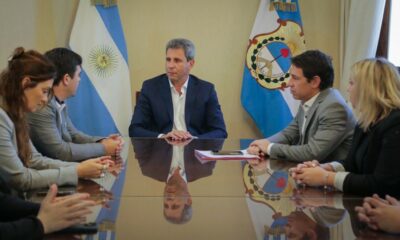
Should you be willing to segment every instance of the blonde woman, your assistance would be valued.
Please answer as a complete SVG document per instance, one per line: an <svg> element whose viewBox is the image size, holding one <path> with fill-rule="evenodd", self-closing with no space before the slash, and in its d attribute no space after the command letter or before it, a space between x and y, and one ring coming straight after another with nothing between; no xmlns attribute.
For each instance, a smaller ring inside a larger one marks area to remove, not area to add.
<svg viewBox="0 0 400 240"><path fill-rule="evenodd" d="M381 195L390 194L396 196L400 194L400 163L399 159L400 147L400 79L396 67L386 60L381 58L362 60L353 65L348 90L351 104L358 119L353 138L352 146L347 157L344 161L333 162L320 165L315 160L299 164L296 168L291 169L292 175L298 181L311 186L333 186L343 192L366 196L375 193Z"/></svg>

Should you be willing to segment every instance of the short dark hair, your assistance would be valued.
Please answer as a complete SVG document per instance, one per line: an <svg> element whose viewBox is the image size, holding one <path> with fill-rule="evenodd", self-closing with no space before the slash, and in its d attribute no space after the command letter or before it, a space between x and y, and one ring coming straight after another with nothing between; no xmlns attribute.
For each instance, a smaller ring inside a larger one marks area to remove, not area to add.
<svg viewBox="0 0 400 240"><path fill-rule="evenodd" d="M309 81L315 76L319 76L321 80L320 87L319 85L320 91L333 86L334 75L334 71L331 57L322 52L318 50L308 50L299 55L296 56L291 59L292 64L297 67L302 69L304 75Z"/></svg>
<svg viewBox="0 0 400 240"><path fill-rule="evenodd" d="M78 65L79 67L82 63L82 57L78 54L69 49L65 48L55 48L51 50L50 50L45 53L45 56L55 65L57 70L57 74L55 79L53 85L56 86L58 85L65 74L69 74L72 78L74 74Z"/></svg>
<svg viewBox="0 0 400 240"><path fill-rule="evenodd" d="M169 41L166 46L166 51L167 53L168 49L183 49L185 53L185 58L186 56L187 61L193 60L195 57L195 47L192 41L182 38L177 38Z"/></svg>

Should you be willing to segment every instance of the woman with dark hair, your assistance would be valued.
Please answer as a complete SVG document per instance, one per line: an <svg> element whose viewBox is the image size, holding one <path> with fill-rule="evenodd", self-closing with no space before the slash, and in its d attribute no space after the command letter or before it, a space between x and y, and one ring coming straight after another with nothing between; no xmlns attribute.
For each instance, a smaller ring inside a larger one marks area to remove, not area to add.
<svg viewBox="0 0 400 240"><path fill-rule="evenodd" d="M7 68L0 74L0 174L11 187L17 190L26 190L38 188L47 187L54 183L58 185L77 185L78 178L90 178L99 177L106 168L112 162L108 156L87 160L80 163L75 163L65 162L45 157L38 153L30 141L27 121L26 116L27 112L33 112L37 110L47 102L56 72L54 65L46 58L41 54L33 50L26 51L21 46L14 51L13 55L9 58Z"/></svg>

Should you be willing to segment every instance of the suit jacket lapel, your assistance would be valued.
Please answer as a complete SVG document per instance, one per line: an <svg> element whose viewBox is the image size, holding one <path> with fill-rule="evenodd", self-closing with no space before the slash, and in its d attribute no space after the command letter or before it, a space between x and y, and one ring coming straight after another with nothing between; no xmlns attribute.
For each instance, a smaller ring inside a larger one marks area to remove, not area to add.
<svg viewBox="0 0 400 240"><path fill-rule="evenodd" d="M326 97L329 93L329 89L327 89L322 91L321 91L319 96L317 98L314 103L308 111L307 114L306 122L304 128L304 132L305 134L309 125L313 119L313 117L319 105ZM305 140L305 137L303 137L303 140Z"/></svg>
<svg viewBox="0 0 400 240"><path fill-rule="evenodd" d="M161 96L163 101L162 101L168 113L168 115L172 123L173 123L173 106L172 99L171 90L168 78L165 74L164 76L159 87L159 92ZM156 94L158 93L153 93Z"/></svg>
<svg viewBox="0 0 400 240"><path fill-rule="evenodd" d="M152 149L148 149L150 150L152 154L151 154L149 159L145 159L147 160L147 169L149 172L150 177L157 179L161 181L167 182L167 178L168 178L170 168L172 161L172 146L167 143L166 141L162 141L156 140L156 144L154 144Z"/></svg>
<svg viewBox="0 0 400 240"><path fill-rule="evenodd" d="M357 127L357 129L354 134L353 137L353 145L355 146L359 146L360 142L360 140L361 140L364 133L363 132L361 128L359 127Z"/></svg>
<svg viewBox="0 0 400 240"><path fill-rule="evenodd" d="M64 123L62 123L62 118L64 114L65 108L68 106L64 106L64 110L61 111L61 113L59 113L59 108L55 98L55 95L51 100L50 102L51 108L56 110L56 125L58 129L61 134L62 138L67 140L72 141L72 138L70 134L67 130L67 125L66 120L68 119L63 118Z"/></svg>
<svg viewBox="0 0 400 240"><path fill-rule="evenodd" d="M196 97L197 92L195 91L196 87L195 88L196 83L194 78L191 76L190 75L186 94L185 109L185 121L187 130L189 131L189 127L191 110L193 109L195 108L193 108Z"/></svg>
<svg viewBox="0 0 400 240"><path fill-rule="evenodd" d="M358 128L358 131L353 135L354 141L353 145L358 147L353 148L354 150L352 153L355 160L354 162L355 166L356 172L363 171L365 171L364 167L365 167L364 161L366 160L366 155L369 151L369 149L374 149L370 147L371 142L369 142L367 147L363 149L361 145L363 144L363 140L366 136L366 133L360 128ZM362 155L361 159L357 158L356 155ZM375 133L374 132L370 132L371 136ZM364 150L361 154L360 149L362 149Z"/></svg>
<svg viewBox="0 0 400 240"><path fill-rule="evenodd" d="M58 109L55 97L53 96L54 97L50 100L49 104L50 103L52 109L56 109L56 121L57 127L61 133L62 131L61 120L57 109Z"/></svg>
<svg viewBox="0 0 400 240"><path fill-rule="evenodd" d="M302 106L299 106L297 118L299 130L299 135L300 137L298 141L299 141L298 143L299 145L303 144L304 137L303 133L302 128L304 121L304 110Z"/></svg>

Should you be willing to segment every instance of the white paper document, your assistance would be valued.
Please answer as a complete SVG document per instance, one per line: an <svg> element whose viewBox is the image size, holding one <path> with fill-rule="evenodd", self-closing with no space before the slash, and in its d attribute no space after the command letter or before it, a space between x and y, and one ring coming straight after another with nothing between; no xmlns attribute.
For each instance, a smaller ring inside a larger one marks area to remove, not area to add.
<svg viewBox="0 0 400 240"><path fill-rule="evenodd" d="M230 151L228 150L224 150L219 152L215 152L208 150L205 151L201 150L195 150L195 155L198 159L203 160L244 160L255 159L259 159L259 156L247 153L247 150L234 150Z"/></svg>

